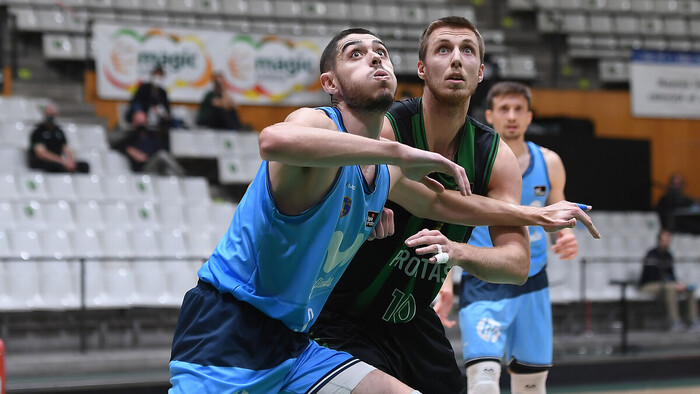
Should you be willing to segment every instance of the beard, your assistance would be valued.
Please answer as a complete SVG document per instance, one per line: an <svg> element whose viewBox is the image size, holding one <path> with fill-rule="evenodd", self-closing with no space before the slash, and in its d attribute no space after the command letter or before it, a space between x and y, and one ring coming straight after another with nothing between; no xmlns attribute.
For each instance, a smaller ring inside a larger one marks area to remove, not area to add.
<svg viewBox="0 0 700 394"><path fill-rule="evenodd" d="M469 85L469 77L465 81L467 84L466 88L458 89L446 89L440 85L444 84L443 78L442 74L436 78L431 77L427 66L426 67L426 74L425 83L431 93L438 103L451 107L465 105L469 102L470 98L474 93L479 83L476 83L472 86Z"/></svg>
<svg viewBox="0 0 700 394"><path fill-rule="evenodd" d="M390 108L394 101L394 96L390 91L390 89L383 89L372 97L362 97L365 95L361 91L360 87L356 84L350 86L346 86L342 83L339 83L342 90L345 103L350 108L364 112L371 113L385 113Z"/></svg>

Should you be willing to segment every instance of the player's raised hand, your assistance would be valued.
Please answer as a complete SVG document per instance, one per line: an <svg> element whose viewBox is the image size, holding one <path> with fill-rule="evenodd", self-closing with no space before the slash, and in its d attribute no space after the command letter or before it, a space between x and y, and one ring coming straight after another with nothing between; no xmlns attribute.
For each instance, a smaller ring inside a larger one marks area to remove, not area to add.
<svg viewBox="0 0 700 394"><path fill-rule="evenodd" d="M570 231L565 232L558 232L556 241L552 246L552 251L559 256L560 259L565 260L570 260L576 257L578 253L578 244L575 235Z"/></svg>
<svg viewBox="0 0 700 394"><path fill-rule="evenodd" d="M450 280L449 286L443 286L440 290L437 296L433 307L441 321L444 326L448 328L453 327L456 323L456 321L452 320L448 317L453 305L454 300L454 296L452 287L452 283Z"/></svg>
<svg viewBox="0 0 700 394"><path fill-rule="evenodd" d="M576 224L578 220L586 226L589 232L594 238L599 239L601 236L591 219L584 211L590 211L592 207L587 205L573 203L566 201L558 201L560 202L540 208L542 214L545 221L541 226L546 232L556 232L565 228L573 228Z"/></svg>
<svg viewBox="0 0 700 394"><path fill-rule="evenodd" d="M444 191L444 187L437 181L427 176L430 174L436 172L444 173L453 177L462 195L470 195L471 193L469 182L464 168L439 154L402 145L401 161L397 164L406 178L422 183L432 190L439 192Z"/></svg>

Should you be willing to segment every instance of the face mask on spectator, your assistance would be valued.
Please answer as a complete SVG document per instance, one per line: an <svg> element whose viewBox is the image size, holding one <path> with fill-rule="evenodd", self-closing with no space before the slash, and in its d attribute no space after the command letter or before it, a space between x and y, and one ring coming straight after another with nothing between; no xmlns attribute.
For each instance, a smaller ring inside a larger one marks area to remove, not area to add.
<svg viewBox="0 0 700 394"><path fill-rule="evenodd" d="M152 84L156 86L161 87L163 86L163 77L161 76L156 75L152 77L151 82Z"/></svg>

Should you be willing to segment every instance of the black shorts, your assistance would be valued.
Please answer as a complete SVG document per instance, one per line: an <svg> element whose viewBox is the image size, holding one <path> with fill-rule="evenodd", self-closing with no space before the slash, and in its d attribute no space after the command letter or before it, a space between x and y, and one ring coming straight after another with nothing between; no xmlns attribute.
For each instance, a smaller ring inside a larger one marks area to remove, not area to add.
<svg viewBox="0 0 700 394"><path fill-rule="evenodd" d="M451 344L447 338L441 322L432 308L426 308L415 316L409 323L396 324L373 320L365 320L324 309L310 331L311 337L320 345L347 352L365 362L391 375L424 394L451 394L466 393L466 381L457 363Z"/></svg>

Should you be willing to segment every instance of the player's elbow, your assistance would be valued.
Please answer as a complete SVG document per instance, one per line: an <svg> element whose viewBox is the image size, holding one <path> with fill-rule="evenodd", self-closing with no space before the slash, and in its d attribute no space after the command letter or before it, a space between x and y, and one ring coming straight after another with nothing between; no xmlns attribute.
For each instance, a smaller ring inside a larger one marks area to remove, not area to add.
<svg viewBox="0 0 700 394"><path fill-rule="evenodd" d="M527 281L529 272L530 264L530 259L528 258L524 261L520 261L516 264L516 268L513 273L513 284L520 285L524 284Z"/></svg>
<svg viewBox="0 0 700 394"><path fill-rule="evenodd" d="M259 149L261 158L266 161L273 161L279 158L284 150L284 148L290 144L286 140L285 134L280 129L278 125L271 125L262 130L259 136Z"/></svg>
<svg viewBox="0 0 700 394"><path fill-rule="evenodd" d="M531 258L529 247L526 247L517 251L519 252L516 254L514 268L513 273L514 279L514 283L518 285L522 285L527 281L529 273L530 268Z"/></svg>

